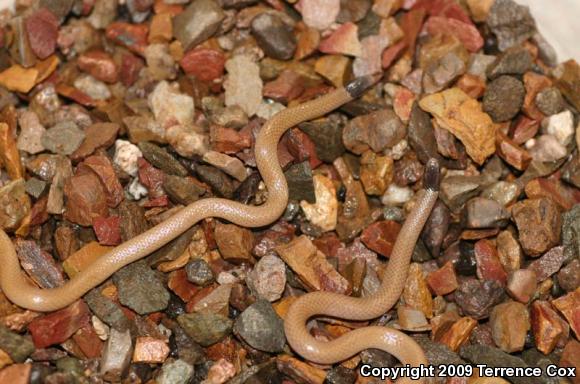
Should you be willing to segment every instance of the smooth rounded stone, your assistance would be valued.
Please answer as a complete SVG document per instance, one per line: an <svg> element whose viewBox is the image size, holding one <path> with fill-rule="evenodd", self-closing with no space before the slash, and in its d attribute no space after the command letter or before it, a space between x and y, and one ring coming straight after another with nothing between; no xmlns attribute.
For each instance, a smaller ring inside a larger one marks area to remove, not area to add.
<svg viewBox="0 0 580 384"><path fill-rule="evenodd" d="M205 260L201 259L196 259L191 261L186 265L185 269L187 276L187 280L190 282L200 286L204 286L208 285L214 281L214 276L212 271L209 265Z"/></svg>
<svg viewBox="0 0 580 384"><path fill-rule="evenodd" d="M500 282L493 280L479 281L481 280L466 280L459 285L455 293L455 299L458 306L462 309L465 314L473 317L479 319L488 317L492 307L502 301L504 297L504 290Z"/></svg>
<svg viewBox="0 0 580 384"><path fill-rule="evenodd" d="M514 0L496 0L491 8L486 23L497 38L500 51L504 51L511 47L518 45L522 43L533 36L536 32L535 21L530 12L529 7L517 4Z"/></svg>
<svg viewBox="0 0 580 384"><path fill-rule="evenodd" d="M316 200L312 171L308 161L304 161L304 162L292 165L284 173L288 185L289 193L289 200L304 201L314 204Z"/></svg>
<svg viewBox="0 0 580 384"><path fill-rule="evenodd" d="M78 128L78 127L73 121L64 121L57 124L43 133L41 140L42 146L51 152L63 155L71 155L81 144L85 137L84 132Z"/></svg>
<svg viewBox="0 0 580 384"><path fill-rule="evenodd" d="M464 222L466 227L475 229L486 228L498 228L506 226L510 218L510 215L504 207L495 201L481 197L477 197L468 201L465 206Z"/></svg>
<svg viewBox="0 0 580 384"><path fill-rule="evenodd" d="M231 333L233 322L231 319L220 314L211 312L196 312L182 315L177 318L179 324L191 339L202 346L206 347L218 342Z"/></svg>
<svg viewBox="0 0 580 384"><path fill-rule="evenodd" d="M228 75L224 82L225 96L225 105L229 107L236 105L242 108L245 113L250 117L254 116L259 110L262 103L263 82L260 76L260 66L248 55L236 55L229 59L225 65Z"/></svg>
<svg viewBox="0 0 580 384"><path fill-rule="evenodd" d="M522 82L514 77L504 75L499 77L488 84L483 99L483 110L490 115L494 122L503 122L511 119L517 115L523 104L526 91Z"/></svg>
<svg viewBox="0 0 580 384"><path fill-rule="evenodd" d="M505 181L499 181L491 185L483 190L480 196L483 198L492 200L496 202L502 206L506 206L516 201L521 192L521 188L518 183Z"/></svg>
<svg viewBox="0 0 580 384"><path fill-rule="evenodd" d="M194 367L183 360L179 359L175 360L171 359L165 362L161 368L161 371L159 375L155 380L157 384L187 384L190 380L193 375L194 371Z"/></svg>
<svg viewBox="0 0 580 384"><path fill-rule="evenodd" d="M246 283L251 290L258 298L262 298L270 302L273 302L281 298L286 284L286 268L284 262L278 257L271 255L266 255L260 259L253 269L248 275L246 279Z"/></svg>
<svg viewBox="0 0 580 384"><path fill-rule="evenodd" d="M500 55L492 65L487 69L487 74L490 79L494 79L502 75L522 75L531 70L534 64L532 56L528 50L522 47L518 47L507 51Z"/></svg>
<svg viewBox="0 0 580 384"><path fill-rule="evenodd" d="M435 205L427 221L421 234L421 239L433 257L438 257L440 253L442 243L449 227L450 221L450 210L439 200Z"/></svg>
<svg viewBox="0 0 580 384"><path fill-rule="evenodd" d="M217 4L215 0L195 0L182 12L173 18L173 35L181 42L184 52L213 36L218 30L225 15L221 7Z"/></svg>
<svg viewBox="0 0 580 384"><path fill-rule="evenodd" d="M483 364L489 367L501 367L524 368L528 367L524 360L518 357L514 356L502 351L501 349L482 345L466 345L460 349L459 353L461 357L470 362L476 364ZM522 377L512 376L509 381L515 384L545 384L544 380L540 378L528 377Z"/></svg>
<svg viewBox="0 0 580 384"><path fill-rule="evenodd" d="M262 13L254 18L251 25L252 32L260 48L262 48L267 56L280 60L288 60L292 58L296 49L297 43L291 27L285 24L280 17L270 13Z"/></svg>
<svg viewBox="0 0 580 384"><path fill-rule="evenodd" d="M567 110L565 111L548 117L542 121L542 132L546 134L554 136L562 146L567 146L573 139L575 130L574 121L574 117L571 111Z"/></svg>
<svg viewBox="0 0 580 384"><path fill-rule="evenodd" d="M113 280L118 289L119 297L119 301L141 315L164 310L167 306L170 298L170 294L161 281L159 274L151 269L145 260L143 260L130 264L118 271L113 276Z"/></svg>
<svg viewBox="0 0 580 384"><path fill-rule="evenodd" d="M187 169L175 158L167 152L167 150L150 142L142 142L138 144L138 146L142 153L144 158L154 166L171 175L181 176L183 177L188 175Z"/></svg>
<svg viewBox="0 0 580 384"><path fill-rule="evenodd" d="M565 106L565 102L563 97L559 89L555 87L549 87L544 89L537 94L535 98L535 104L542 113L547 116L551 116L559 113L563 110Z"/></svg>
<svg viewBox="0 0 580 384"><path fill-rule="evenodd" d="M580 260L576 259L565 266L558 272L557 277L561 288L568 292L572 292L573 291L580 287Z"/></svg>
<svg viewBox="0 0 580 384"><path fill-rule="evenodd" d="M180 204L187 205L199 200L200 196L204 194L205 190L197 183L190 178L171 175L166 175L166 176L163 182L163 188L171 200Z"/></svg>
<svg viewBox="0 0 580 384"><path fill-rule="evenodd" d="M241 313L234 324L234 332L252 347L261 351L275 353L283 351L286 341L284 332L283 321L276 313L269 302L265 300L258 300Z"/></svg>
<svg viewBox="0 0 580 384"><path fill-rule="evenodd" d="M339 365L339 366L335 367L328 371L324 382L327 384L354 384L356 380L357 376L356 372L353 370Z"/></svg>

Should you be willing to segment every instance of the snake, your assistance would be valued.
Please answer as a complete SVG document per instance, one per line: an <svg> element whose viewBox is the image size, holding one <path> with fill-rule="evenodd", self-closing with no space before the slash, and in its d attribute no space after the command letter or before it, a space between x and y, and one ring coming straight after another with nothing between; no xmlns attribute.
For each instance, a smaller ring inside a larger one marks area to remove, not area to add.
<svg viewBox="0 0 580 384"><path fill-rule="evenodd" d="M0 228L0 287L8 299L18 306L39 312L48 312L65 308L102 283L121 268L150 254L177 237L201 220L212 217L222 219L244 227L257 228L266 226L277 220L286 210L289 194L288 186L277 156L277 144L287 130L303 122L321 117L355 99L380 80L381 74L358 77L342 87L337 88L319 97L285 109L272 116L262 127L255 141L255 158L257 167L268 191L268 199L261 205L255 206L217 197L201 199L186 206L166 220L112 249L94 261L61 286L45 289L34 286L22 271L15 249L9 236ZM328 292L313 292L305 294L291 305L284 322L286 337L292 349L309 361L320 363L334 363L345 359L365 349L376 348L384 350L392 354L402 362L413 365L426 364L426 358L420 346L411 338L403 333L391 328L375 326L356 329L330 342L321 342L312 337L306 329L308 319L316 315L326 315L353 320L363 320L375 318L383 314L396 303L404 286L412 252L419 235L437 199L439 172L437 161L431 158L426 165L424 188L415 206L403 225L396 241L379 292L360 299Z"/></svg>

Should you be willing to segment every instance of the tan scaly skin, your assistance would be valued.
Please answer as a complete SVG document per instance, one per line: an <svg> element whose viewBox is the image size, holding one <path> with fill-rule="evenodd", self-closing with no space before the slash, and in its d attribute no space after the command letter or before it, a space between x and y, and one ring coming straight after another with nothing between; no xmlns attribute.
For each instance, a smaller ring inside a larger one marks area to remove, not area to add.
<svg viewBox="0 0 580 384"><path fill-rule="evenodd" d="M250 206L224 199L214 198L203 199L189 205L170 218L136 237L118 246L101 257L62 286L50 289L42 289L32 286L21 271L18 259L11 240L5 232L0 229L0 287L9 300L22 307L37 311L53 311L66 307L103 282L121 268L148 255L177 237L202 219L212 217L223 219L244 227L262 227L270 224L279 218L286 208L288 199L288 187L277 157L277 144L284 132L300 123L322 116L358 97L378 80L378 76L369 76L356 79L347 85L316 99L282 111L269 120L263 127L256 140L255 153L257 166L268 190L268 201L260 206ZM362 350L369 348L379 348L391 353L402 362L413 365L426 364L423 351L412 339L400 332L383 327L369 327L355 330L329 343L323 343L314 339L305 328L306 320L314 315L322 314L356 320L376 318L391 308L398 299L404 286L411 254L420 232L437 198L438 176L438 164L431 160L426 169L426 189L413 212L409 215L397 239L380 292L373 296L361 299L328 293L316 292L305 295L292 305L285 321L286 335L291 346L306 359L321 363L334 363L347 358Z"/></svg>

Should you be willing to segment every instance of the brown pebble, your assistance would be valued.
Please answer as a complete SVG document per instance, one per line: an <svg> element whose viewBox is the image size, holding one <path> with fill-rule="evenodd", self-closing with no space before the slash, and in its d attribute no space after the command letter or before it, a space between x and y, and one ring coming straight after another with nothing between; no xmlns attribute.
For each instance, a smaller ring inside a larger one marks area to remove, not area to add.
<svg viewBox="0 0 580 384"><path fill-rule="evenodd" d="M510 353L523 350L527 333L530 328L530 321L528 311L525 305L517 302L505 302L494 307L491 313L490 320L492 331L493 339L496 345L504 351Z"/></svg>
<svg viewBox="0 0 580 384"><path fill-rule="evenodd" d="M515 204L512 209L512 215L518 228L520 244L526 254L533 257L537 257L550 248L556 245L560 241L561 223L561 219L559 209L552 200L544 198L538 199L529 199L521 201Z"/></svg>

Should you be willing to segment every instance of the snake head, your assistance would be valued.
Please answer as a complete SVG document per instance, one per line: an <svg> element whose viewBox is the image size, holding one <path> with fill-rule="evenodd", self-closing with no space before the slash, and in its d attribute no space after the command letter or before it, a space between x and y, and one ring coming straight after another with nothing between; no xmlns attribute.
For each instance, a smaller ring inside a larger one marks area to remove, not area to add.
<svg viewBox="0 0 580 384"><path fill-rule="evenodd" d="M358 77L353 80L346 85L345 88L350 95L354 99L360 97L366 90L378 82L382 77L382 73L377 73L379 74L369 75Z"/></svg>
<svg viewBox="0 0 580 384"><path fill-rule="evenodd" d="M434 158L430 158L427 162L425 169L424 178L424 187L429 190L434 191L439 191L440 175L440 169L439 162Z"/></svg>

